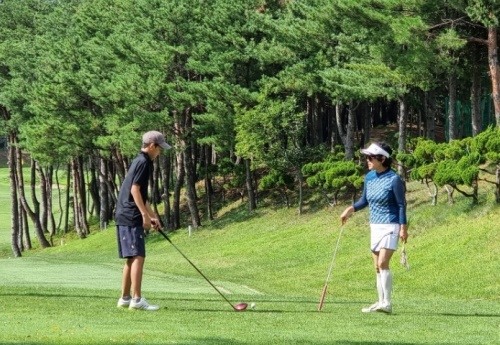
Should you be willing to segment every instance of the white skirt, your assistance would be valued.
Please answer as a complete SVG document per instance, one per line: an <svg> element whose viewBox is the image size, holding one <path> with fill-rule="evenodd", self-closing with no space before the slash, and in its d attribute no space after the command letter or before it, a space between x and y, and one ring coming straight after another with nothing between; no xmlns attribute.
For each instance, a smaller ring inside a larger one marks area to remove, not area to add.
<svg viewBox="0 0 500 345"><path fill-rule="evenodd" d="M372 252L379 252L382 248L387 249L396 250L398 245L400 225L398 224L370 224L371 232L371 245L370 247Z"/></svg>

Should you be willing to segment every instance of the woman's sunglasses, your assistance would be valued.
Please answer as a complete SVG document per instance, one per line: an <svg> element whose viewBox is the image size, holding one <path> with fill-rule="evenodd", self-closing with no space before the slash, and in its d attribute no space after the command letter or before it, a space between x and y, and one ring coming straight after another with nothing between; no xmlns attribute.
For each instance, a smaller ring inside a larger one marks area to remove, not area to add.
<svg viewBox="0 0 500 345"><path fill-rule="evenodd" d="M381 156L371 155L367 155L366 158L369 161L373 161L371 160L375 159L379 161L383 160L382 159L382 157Z"/></svg>

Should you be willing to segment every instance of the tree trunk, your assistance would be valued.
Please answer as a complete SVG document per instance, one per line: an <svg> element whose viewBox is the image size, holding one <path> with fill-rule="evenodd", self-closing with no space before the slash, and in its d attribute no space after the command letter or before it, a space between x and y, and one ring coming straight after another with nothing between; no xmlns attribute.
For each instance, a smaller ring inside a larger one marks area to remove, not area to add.
<svg viewBox="0 0 500 345"><path fill-rule="evenodd" d="M499 163L496 167L496 181L495 198L497 203L500 203L500 165Z"/></svg>
<svg viewBox="0 0 500 345"><path fill-rule="evenodd" d="M307 97L306 100L306 110L305 108L306 114L306 120L307 126L306 124L307 132L307 140L309 144L313 142L314 138L313 130L312 129L316 127L313 124L314 119L313 112L313 108L312 101L310 97Z"/></svg>
<svg viewBox="0 0 500 345"><path fill-rule="evenodd" d="M45 237L41 222L40 223L39 213L35 213L30 207L25 196L23 176L22 161L22 156L21 149L17 147L16 150L16 165L18 191L17 192L21 202L23 209L31 219L35 226L35 233L39 242L41 247L44 248L50 247L50 244Z"/></svg>
<svg viewBox="0 0 500 345"><path fill-rule="evenodd" d="M371 135L372 119L371 110L371 106L368 102L364 102L363 107L362 119L363 129L363 135L362 139L360 143L360 147L365 147L368 143L370 140Z"/></svg>
<svg viewBox="0 0 500 345"><path fill-rule="evenodd" d="M352 160L354 157L354 137L355 117L355 113L353 105L351 101L348 107L347 124L344 125L343 120L342 112L342 108L339 103L336 106L336 118L339 135L344 146L345 158L347 160Z"/></svg>
<svg viewBox="0 0 500 345"><path fill-rule="evenodd" d="M19 238L18 242L20 247L24 250L31 250L32 248L32 243L29 229L30 230L27 211L26 213L21 203L20 205L18 213L20 214L20 225L21 223Z"/></svg>
<svg viewBox="0 0 500 345"><path fill-rule="evenodd" d="M11 246L12 252L14 257L22 257L22 252L19 241L20 235L20 217L18 200L16 175L15 152L14 148L15 140L14 138L15 134L10 134L8 140L9 140L8 149L8 156L9 176L10 182L11 204Z"/></svg>
<svg viewBox="0 0 500 345"><path fill-rule="evenodd" d="M85 171L84 166L83 157L78 157L78 173L79 181L78 185L79 191L79 196L81 204L81 209L82 227L84 230L86 236L90 233L88 224L87 219L87 214L88 204L86 192L85 174L84 173Z"/></svg>
<svg viewBox="0 0 500 345"><path fill-rule="evenodd" d="M213 211L212 198L213 192L211 172L211 156L212 148L208 145L203 145L204 149L205 181L205 193L206 197L207 217L210 221L214 219Z"/></svg>
<svg viewBox="0 0 500 345"><path fill-rule="evenodd" d="M161 196L160 189L161 183L160 185L161 173L159 163L159 159L155 159L154 164L153 163L154 167L153 173L151 176L150 190L151 190L150 196L150 200L152 208L157 215L159 215L158 204L161 203Z"/></svg>
<svg viewBox="0 0 500 345"><path fill-rule="evenodd" d="M47 198L47 202L46 204L47 208L48 220L48 229L50 234L53 235L56 233L57 229L53 209L53 184L54 166L48 166L45 171L46 181Z"/></svg>
<svg viewBox="0 0 500 345"><path fill-rule="evenodd" d="M109 201L110 193L107 182L109 173L108 172L108 166L105 157L98 157L98 167L96 167L99 172L98 177L99 190L98 192L99 202L98 204L100 229L105 229L108 223L112 218L109 209L110 199Z"/></svg>
<svg viewBox="0 0 500 345"><path fill-rule="evenodd" d="M299 192L298 199L299 197L298 204L298 214L300 215L302 214L303 204L303 189L304 179L301 170L299 169L301 168L297 169L297 177L299 188Z"/></svg>
<svg viewBox="0 0 500 345"><path fill-rule="evenodd" d="M456 110L457 88L457 83L456 76L454 71L450 72L449 81L448 86L449 84L449 92L448 115L448 142L457 139L456 132Z"/></svg>
<svg viewBox="0 0 500 345"><path fill-rule="evenodd" d="M162 199L164 206L164 216L163 214L164 223L167 229L173 229L171 216L170 193L170 187L171 169L172 169L171 165L171 161L170 154L166 155L160 156L160 168L162 171L162 180L163 178L162 184L163 188Z"/></svg>
<svg viewBox="0 0 500 345"><path fill-rule="evenodd" d="M398 128L398 152L402 153L406 152L407 127L408 115L408 111L405 97L403 95L399 100L399 105ZM399 175L405 178L406 173L403 165L398 163L398 171Z"/></svg>
<svg viewBox="0 0 500 345"><path fill-rule="evenodd" d="M381 121L382 114L381 116L382 108L382 100L379 99L372 104L372 119L373 127L377 126Z"/></svg>
<svg viewBox="0 0 500 345"><path fill-rule="evenodd" d="M244 162L245 162L246 180L246 186L249 202L248 207L249 205L249 211L254 211L257 207L255 192L254 190L253 183L251 168L251 163L249 159L245 159Z"/></svg>
<svg viewBox="0 0 500 345"><path fill-rule="evenodd" d="M496 126L500 128L500 70L498 58L497 28L491 25L488 29L488 56L490 73L492 85L492 95L496 122Z"/></svg>
<svg viewBox="0 0 500 345"><path fill-rule="evenodd" d="M33 204L38 206L38 210L37 208L34 209L40 213L42 228L46 234L48 231L48 199L47 184L46 177L40 165L36 160L32 160L32 190ZM40 179L39 189L41 202L38 202L36 195L36 175L37 171Z"/></svg>
<svg viewBox="0 0 500 345"><path fill-rule="evenodd" d="M335 146L339 144L340 140L339 133L337 127L337 123L335 117L336 112L334 107L332 107L329 103L326 107L328 114L328 123L330 146L330 151L334 151L335 150Z"/></svg>
<svg viewBox="0 0 500 345"><path fill-rule="evenodd" d="M81 217L79 197L79 182L80 180L78 175L78 171L76 159L73 159L71 164L72 182L73 180L72 189L72 195L73 195L72 199L74 228L76 232L80 238L85 238L85 234L80 224L82 223Z"/></svg>
<svg viewBox="0 0 500 345"><path fill-rule="evenodd" d="M320 105L320 98L316 95L311 98L312 106L313 129L312 138L312 145L316 146L323 141L323 128L322 113Z"/></svg>
<svg viewBox="0 0 500 345"><path fill-rule="evenodd" d="M60 216L59 214L59 220L56 225L56 229L60 229L62 225L62 220L64 215L64 211L62 203L61 190L61 188L58 175L59 168L57 167L56 166L55 177L55 182L57 187L58 197L58 203Z"/></svg>
<svg viewBox="0 0 500 345"><path fill-rule="evenodd" d="M35 160L31 159L30 174L30 190L32 202L33 211L37 218L39 219L42 231L46 234L46 217L43 216L40 211L40 204L37 197L36 192L36 166L37 164Z"/></svg>
<svg viewBox="0 0 500 345"><path fill-rule="evenodd" d="M478 134L482 131L482 122L480 105L481 99L481 78L479 66L479 63L473 63L472 70L471 100L471 118L472 132L472 136L476 136ZM479 60L478 48L474 45L473 55L475 58L475 62Z"/></svg>
<svg viewBox="0 0 500 345"><path fill-rule="evenodd" d="M103 178L103 182L108 187L106 188L107 194L107 203L104 207L106 208L107 220L108 223L114 220L114 212L119 192L119 187L116 182L117 180L116 166L113 161L111 157L102 157L103 160L101 164L104 164L104 170L106 171L106 175ZM102 170L102 168L99 169Z"/></svg>
<svg viewBox="0 0 500 345"><path fill-rule="evenodd" d="M339 135L342 145L345 145L346 141L346 132L344 129L344 124L342 120L342 107L338 102L335 106L335 110L336 122Z"/></svg>
<svg viewBox="0 0 500 345"><path fill-rule="evenodd" d="M432 182L427 179L426 177L425 182L425 183L428 189L429 193L431 197L431 205L435 206L436 205L437 205L438 192L438 188L436 184L432 181ZM432 187L431 189L431 185L432 183Z"/></svg>
<svg viewBox="0 0 500 345"><path fill-rule="evenodd" d="M66 201L65 206L65 210L64 215L65 213L64 226L64 233L70 232L69 231L69 214L71 201L70 197L71 181L71 164L67 164L66 175L67 176L66 183L66 195L65 199Z"/></svg>
<svg viewBox="0 0 500 345"><path fill-rule="evenodd" d="M473 202L474 204L478 204L478 191L479 187L478 183L478 179L476 178L472 183L472 188L473 190L472 194Z"/></svg>
<svg viewBox="0 0 500 345"><path fill-rule="evenodd" d="M454 197L453 195L455 190L452 186L446 185L444 186L447 192L447 198L449 206L454 204Z"/></svg>
<svg viewBox="0 0 500 345"><path fill-rule="evenodd" d="M186 179L186 194L188 206L190 212L192 225L194 229L196 229L201 226L201 221L197 202L196 183L197 179L196 174L196 165L194 162L194 154L193 149L194 145L194 141L191 134L192 133L193 121L192 112L190 108L188 108L183 111L184 116L183 117L183 132L184 134L181 139L184 157L184 167Z"/></svg>
<svg viewBox="0 0 500 345"><path fill-rule="evenodd" d="M112 155L116 163L115 165L116 173L118 177L118 182L117 186L121 186L125 177L126 173L128 169L128 165L125 160L120 151L115 148L113 148L111 152ZM117 189L116 194L120 193Z"/></svg>
<svg viewBox="0 0 500 345"><path fill-rule="evenodd" d="M428 91L430 92L425 92L424 100L425 114L425 138L432 140L436 140L436 134L435 111L436 107L435 100L435 95L433 91Z"/></svg>
<svg viewBox="0 0 500 345"><path fill-rule="evenodd" d="M348 114L346 131L344 147L345 151L345 160L352 160L354 157L354 145L355 119L355 111L354 106L352 101L350 101L348 109Z"/></svg>
<svg viewBox="0 0 500 345"><path fill-rule="evenodd" d="M197 204L196 184L195 175L195 164L193 163L191 154L192 154L190 145L189 144L184 152L185 169L186 179L186 195L187 199L188 207L190 211L191 218L191 222L194 229L196 229L201 226L201 221Z"/></svg>
<svg viewBox="0 0 500 345"><path fill-rule="evenodd" d="M74 221L75 229L77 233L80 238L86 238L89 233L89 229L86 216L86 211L87 207L86 200L84 178L83 173L82 158L74 158L72 162L73 190L73 205Z"/></svg>
<svg viewBox="0 0 500 345"><path fill-rule="evenodd" d="M180 229L180 207L181 189L185 179L185 175L184 162L183 158L184 156L182 152L176 152L176 179L173 192L174 194L173 198L172 223L173 229Z"/></svg>
<svg viewBox="0 0 500 345"><path fill-rule="evenodd" d="M91 155L88 159L89 163L89 176L88 189L92 203L92 207L89 211L89 216L95 215L100 217L101 204L100 189L99 174L100 176L100 158L97 152Z"/></svg>
<svg viewBox="0 0 500 345"><path fill-rule="evenodd" d="M56 231L56 227L54 218L53 213L52 192L53 172L53 167L49 166L45 169L36 161L35 167L40 179L40 184L42 224L44 231L48 232L51 238L55 235Z"/></svg>

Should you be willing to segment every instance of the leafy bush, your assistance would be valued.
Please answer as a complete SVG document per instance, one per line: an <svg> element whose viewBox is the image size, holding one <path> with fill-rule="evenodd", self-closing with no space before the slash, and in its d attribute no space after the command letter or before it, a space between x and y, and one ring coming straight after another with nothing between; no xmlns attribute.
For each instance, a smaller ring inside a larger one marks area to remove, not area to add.
<svg viewBox="0 0 500 345"><path fill-rule="evenodd" d="M352 193L354 197L356 191L363 185L363 169L358 165L351 161L346 161L342 160L338 161L333 161L330 160L322 162L305 164L302 170L303 175L307 177L306 181L309 187L318 189L325 194L332 193L333 195L333 203L335 204L340 191L345 190Z"/></svg>

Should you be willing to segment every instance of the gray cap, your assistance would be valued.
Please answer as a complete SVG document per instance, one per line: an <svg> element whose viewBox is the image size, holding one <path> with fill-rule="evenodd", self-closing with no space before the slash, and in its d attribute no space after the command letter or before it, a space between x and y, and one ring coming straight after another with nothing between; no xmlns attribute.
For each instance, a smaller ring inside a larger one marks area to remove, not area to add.
<svg viewBox="0 0 500 345"><path fill-rule="evenodd" d="M156 131L151 131L147 132L143 135L142 140L144 144L148 144L153 143L158 145L164 149L170 149L171 147L170 145L166 143L164 135L160 132Z"/></svg>

